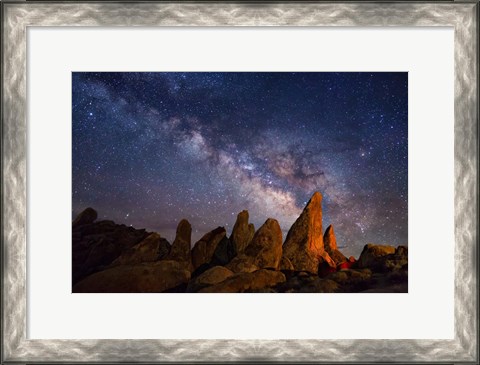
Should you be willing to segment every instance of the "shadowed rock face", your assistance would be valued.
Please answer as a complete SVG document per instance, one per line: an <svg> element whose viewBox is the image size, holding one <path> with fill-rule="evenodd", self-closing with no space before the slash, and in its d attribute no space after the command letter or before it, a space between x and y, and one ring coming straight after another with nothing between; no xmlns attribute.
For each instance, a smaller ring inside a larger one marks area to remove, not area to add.
<svg viewBox="0 0 480 365"><path fill-rule="evenodd" d="M289 230L286 240L283 246L283 255L290 260L295 270L300 271L305 271L313 273L317 273L319 264L325 262L329 265L334 267L335 263L324 249L322 225L322 209L321 205L322 197L321 193L315 192L311 199L307 204L302 213Z"/></svg>
<svg viewBox="0 0 480 365"><path fill-rule="evenodd" d="M225 265L231 261L236 255L236 251L234 246L230 239L224 236L217 246L214 252L212 259L211 264L216 265Z"/></svg>
<svg viewBox="0 0 480 365"><path fill-rule="evenodd" d="M166 257L170 250L170 244L157 233L152 233L138 244L123 252L117 259L112 262L111 266L131 264L136 264L144 262L154 262Z"/></svg>
<svg viewBox="0 0 480 365"><path fill-rule="evenodd" d="M192 229L190 224L187 220L183 219L179 223L177 227L175 240L172 245L170 253L167 259L185 263L190 270L192 269L191 258L191 235Z"/></svg>
<svg viewBox="0 0 480 365"><path fill-rule="evenodd" d="M73 290L74 293L90 292L91 293L119 293L150 292L162 292L166 290L174 288L182 284L186 284L190 278L190 272L185 269L183 265L175 261L160 261L152 263L145 263L134 265L120 265L91 275L74 285Z"/></svg>
<svg viewBox="0 0 480 365"><path fill-rule="evenodd" d="M347 259L338 249L335 235L333 227L333 225L330 225L326 230L324 236L324 246L325 250L333 260L334 261L336 265L338 265L347 261Z"/></svg>
<svg viewBox="0 0 480 365"><path fill-rule="evenodd" d="M83 222L82 224L72 225L72 283L74 284L88 275L106 268L123 253L142 241L150 234L143 229L139 230L123 225L119 225L107 220L88 223L83 219L79 219Z"/></svg>
<svg viewBox="0 0 480 365"><path fill-rule="evenodd" d="M72 225L74 227L86 224L90 224L94 222L97 218L97 213L94 209L89 207L90 208L87 208L78 215L73 222Z"/></svg>
<svg viewBox="0 0 480 365"><path fill-rule="evenodd" d="M218 245L223 239L226 235L226 231L224 227L219 227L214 230L204 235L194 246L192 250L192 259L193 269L195 270L202 265L211 262L213 256Z"/></svg>
<svg viewBox="0 0 480 365"><path fill-rule="evenodd" d="M237 219L233 228L230 240L235 248L236 253L239 254L243 253L245 249L251 241L253 237L255 232L254 225L248 223L249 218L249 214L247 210L244 210L237 215Z"/></svg>

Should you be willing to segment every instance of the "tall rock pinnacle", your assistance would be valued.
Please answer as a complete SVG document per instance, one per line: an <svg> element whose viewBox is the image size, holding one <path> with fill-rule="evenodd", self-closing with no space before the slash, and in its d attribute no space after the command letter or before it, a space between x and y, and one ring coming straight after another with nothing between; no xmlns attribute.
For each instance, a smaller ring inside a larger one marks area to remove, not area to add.
<svg viewBox="0 0 480 365"><path fill-rule="evenodd" d="M336 265L340 265L339 264L347 261L347 258L338 250L335 233L334 232L333 225L329 225L331 226L328 226L323 237L325 250L334 261Z"/></svg>
<svg viewBox="0 0 480 365"><path fill-rule="evenodd" d="M305 207L302 213L289 230L283 248L283 256L289 259L296 271L307 271L313 273L317 273L319 264L324 263L334 267L335 263L330 257L324 248L322 224L322 196L319 192L315 192Z"/></svg>
<svg viewBox="0 0 480 365"><path fill-rule="evenodd" d="M192 265L191 260L191 235L192 229L190 223L186 219L182 219L179 223L177 227L175 240L172 245L170 253L168 257L169 260L173 260L186 263L190 270Z"/></svg>
<svg viewBox="0 0 480 365"><path fill-rule="evenodd" d="M244 210L237 215L237 219L233 228L232 233L230 239L232 243L236 250L236 253L239 254L243 252L251 241L254 235L255 231L253 224L248 223L249 218L249 214L247 210Z"/></svg>

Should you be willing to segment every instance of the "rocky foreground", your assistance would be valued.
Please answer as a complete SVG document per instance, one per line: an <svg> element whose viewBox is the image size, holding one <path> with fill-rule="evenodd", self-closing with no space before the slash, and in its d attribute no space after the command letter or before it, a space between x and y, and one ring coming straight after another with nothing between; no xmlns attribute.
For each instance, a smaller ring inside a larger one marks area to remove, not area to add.
<svg viewBox="0 0 480 365"><path fill-rule="evenodd" d="M241 292L262 293L408 292L408 247L367 244L358 259L345 257L338 249L333 226L329 226L323 233L321 195L317 191L307 204L300 216L291 227L284 242L279 224L275 219L270 218L257 230L249 221L248 210L239 213L230 238L222 226L206 234L191 248L191 224L183 219L178 225L175 239L172 244L158 234L116 224L109 220L97 221L97 212L91 208L84 210L72 223L73 263L72 285L75 293L189 292L212 293L237 293Z"/></svg>

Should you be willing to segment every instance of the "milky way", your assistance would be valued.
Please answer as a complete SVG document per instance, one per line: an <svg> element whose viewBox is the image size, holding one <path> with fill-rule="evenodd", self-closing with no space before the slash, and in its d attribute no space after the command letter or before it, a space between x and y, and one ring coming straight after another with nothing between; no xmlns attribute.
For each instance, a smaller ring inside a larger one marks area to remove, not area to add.
<svg viewBox="0 0 480 365"><path fill-rule="evenodd" d="M192 223L194 241L218 226L224 226L230 232L239 211L248 208L251 220L257 228L269 217L277 218L285 235L313 193L318 190L323 194L324 225L333 224L341 250L348 255L358 255L365 243L407 244L408 94L408 73L104 73L78 72L72 74L73 216L90 205L99 212L99 218L156 231L171 241L179 219L186 218Z"/></svg>

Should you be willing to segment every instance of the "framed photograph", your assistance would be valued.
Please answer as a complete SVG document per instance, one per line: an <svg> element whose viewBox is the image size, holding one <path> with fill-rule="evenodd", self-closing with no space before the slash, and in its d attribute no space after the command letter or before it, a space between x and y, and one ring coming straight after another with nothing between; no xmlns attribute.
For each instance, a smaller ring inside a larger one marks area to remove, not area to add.
<svg viewBox="0 0 480 365"><path fill-rule="evenodd" d="M478 363L478 99L479 95L478 56L479 5L477 1L379 2L85 2L3 1L2 6L2 363L239 362L381 362Z"/></svg>

